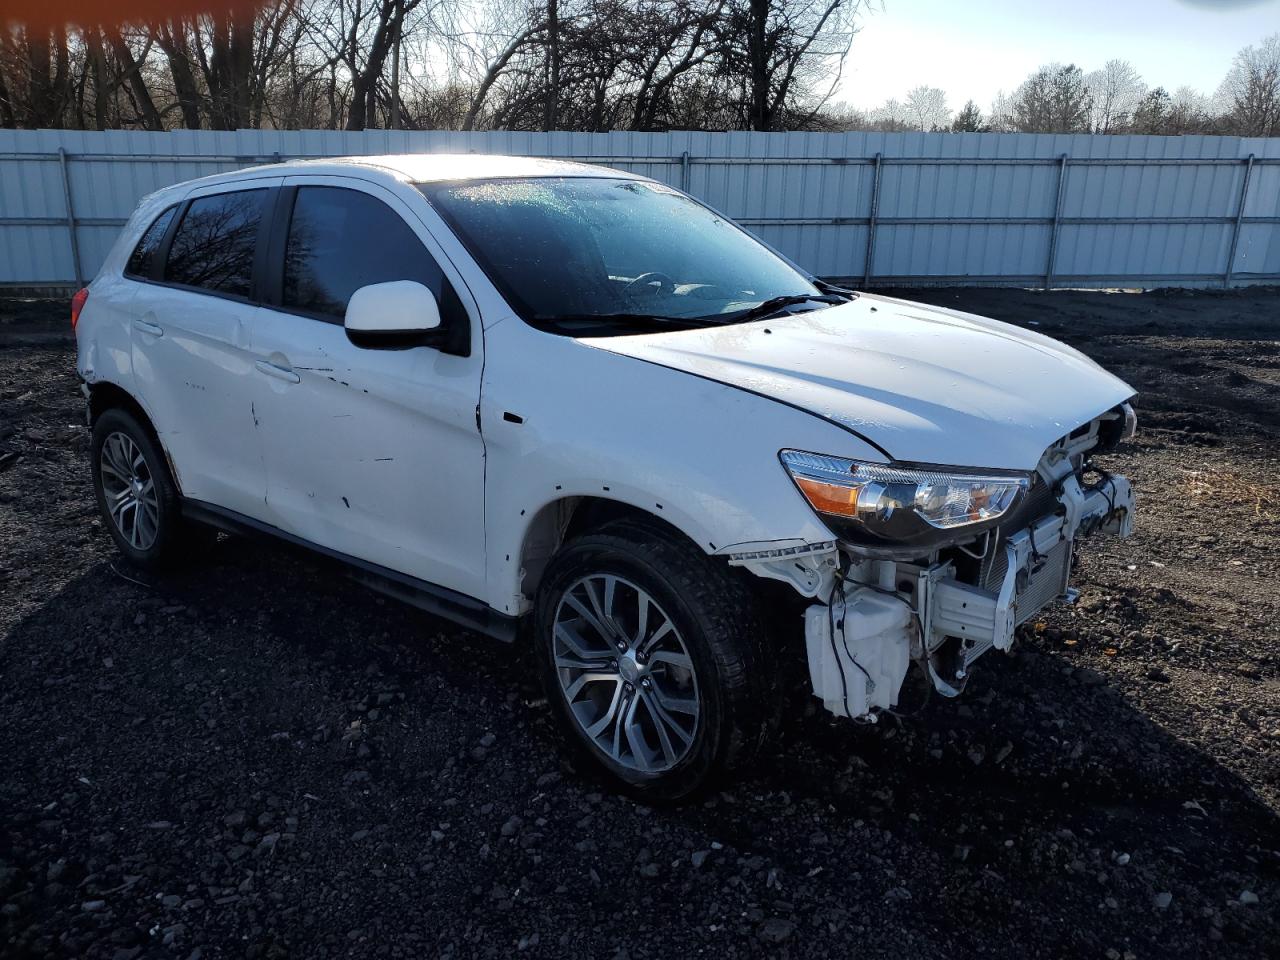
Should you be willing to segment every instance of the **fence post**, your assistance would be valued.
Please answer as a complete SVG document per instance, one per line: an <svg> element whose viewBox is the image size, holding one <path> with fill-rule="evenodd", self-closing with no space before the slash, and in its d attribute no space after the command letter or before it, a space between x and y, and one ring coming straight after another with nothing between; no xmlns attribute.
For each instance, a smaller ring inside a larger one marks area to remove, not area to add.
<svg viewBox="0 0 1280 960"><path fill-rule="evenodd" d="M690 186L690 156L688 150L682 152L680 160L681 182L681 189L688 194Z"/></svg>
<svg viewBox="0 0 1280 960"><path fill-rule="evenodd" d="M1238 207L1233 225L1228 258L1223 279L1224 288L1229 288L1234 269L1240 231L1245 212L1252 169L1254 164L1255 155L1251 153L1245 160L1245 169Z"/></svg>
<svg viewBox="0 0 1280 960"><path fill-rule="evenodd" d="M1064 153L1059 158L1058 178L1055 205L1046 268L1044 290L1051 289L1054 277L1055 260L1060 226L1061 215L1068 160L1068 154Z"/></svg>
<svg viewBox="0 0 1280 960"><path fill-rule="evenodd" d="M868 235L864 266L863 289L868 287L871 274L875 247L875 238L881 180L882 154L877 152L873 160L873 179L871 205L868 224Z"/></svg>
<svg viewBox="0 0 1280 960"><path fill-rule="evenodd" d="M75 279L77 286L83 286L83 277L74 210L72 193L68 167L68 156L64 147L58 147L58 154L66 211L66 218Z"/></svg>

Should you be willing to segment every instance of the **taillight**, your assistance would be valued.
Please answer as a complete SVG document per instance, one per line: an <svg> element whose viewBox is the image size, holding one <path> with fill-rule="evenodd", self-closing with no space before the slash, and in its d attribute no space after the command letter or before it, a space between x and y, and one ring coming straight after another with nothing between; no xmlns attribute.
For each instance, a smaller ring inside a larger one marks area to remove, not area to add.
<svg viewBox="0 0 1280 960"><path fill-rule="evenodd" d="M81 312L89 296L89 289L86 287L79 290L73 297L71 301L71 324L73 332L76 330Z"/></svg>

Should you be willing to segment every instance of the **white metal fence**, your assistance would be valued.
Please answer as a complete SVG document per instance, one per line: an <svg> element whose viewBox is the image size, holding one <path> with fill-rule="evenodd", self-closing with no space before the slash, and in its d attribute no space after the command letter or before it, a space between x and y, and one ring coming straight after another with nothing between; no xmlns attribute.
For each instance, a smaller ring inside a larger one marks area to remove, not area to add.
<svg viewBox="0 0 1280 960"><path fill-rule="evenodd" d="M0 131L0 286L67 287L92 277L139 197L168 184L252 164L290 158L406 152L503 153L579 159L634 171L682 188L727 213L818 275L850 279L863 286L964 283L1034 286L1221 286L1280 281L1280 139L1120 137L997 134L609 133L239 131L235 132Z"/></svg>

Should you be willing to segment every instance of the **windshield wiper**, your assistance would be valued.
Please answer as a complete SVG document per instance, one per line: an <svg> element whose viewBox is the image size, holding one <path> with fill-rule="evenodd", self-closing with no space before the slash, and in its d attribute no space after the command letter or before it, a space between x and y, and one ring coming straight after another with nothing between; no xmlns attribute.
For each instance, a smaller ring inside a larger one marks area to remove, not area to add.
<svg viewBox="0 0 1280 960"><path fill-rule="evenodd" d="M800 295L786 295L770 298L755 306L737 314L696 316L676 316L631 312L556 314L536 314L530 319L537 324L589 323L604 326L626 326L705 328L763 319L789 306L814 301L830 304L845 303L850 297L832 293L817 293Z"/></svg>
<svg viewBox="0 0 1280 960"><path fill-rule="evenodd" d="M705 327L718 325L716 321L698 316L682 317L630 312L614 312L608 313L552 314L535 314L531 319L538 324L578 323L598 323L602 325L623 325L628 324L664 327L668 326Z"/></svg>
<svg viewBox="0 0 1280 960"><path fill-rule="evenodd" d="M847 288L819 279L815 278L810 281L824 293L842 297L847 301L854 299L858 296L858 292L852 289Z"/></svg>
<svg viewBox="0 0 1280 960"><path fill-rule="evenodd" d="M739 323L762 319L766 318L789 306L796 305L811 301L815 301L831 304L837 304L847 302L847 298L833 294L805 294L803 295L783 295L770 298L753 307L735 315L730 319L721 322Z"/></svg>

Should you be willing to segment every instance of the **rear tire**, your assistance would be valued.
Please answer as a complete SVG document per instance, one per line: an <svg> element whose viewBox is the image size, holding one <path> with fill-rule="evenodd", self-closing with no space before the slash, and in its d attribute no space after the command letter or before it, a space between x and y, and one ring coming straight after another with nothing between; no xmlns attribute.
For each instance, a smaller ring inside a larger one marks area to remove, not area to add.
<svg viewBox="0 0 1280 960"><path fill-rule="evenodd" d="M751 758L763 742L776 699L768 644L754 598L724 561L708 557L689 541L660 528L629 521L615 523L571 541L550 563L538 592L534 623L534 644L548 699L569 741L605 776L625 792L651 802L684 800L710 786L725 772Z"/></svg>
<svg viewBox="0 0 1280 960"><path fill-rule="evenodd" d="M95 495L104 524L121 553L136 566L155 571L205 552L216 539L216 531L182 517L180 496L153 432L127 410L115 408L103 412L94 423L91 441L91 464Z"/></svg>

